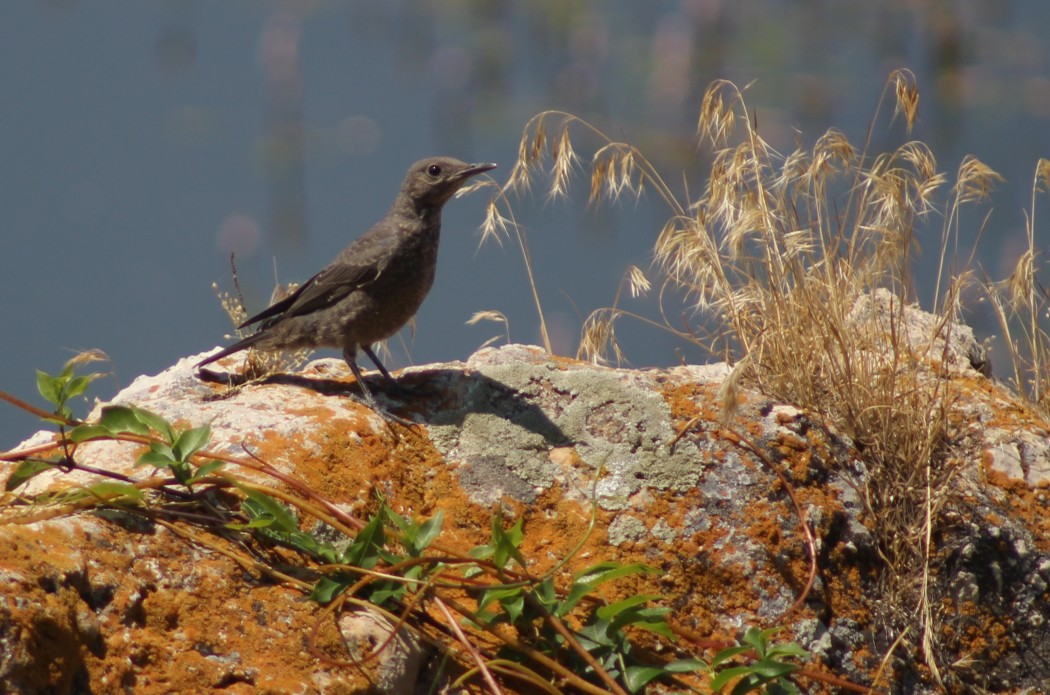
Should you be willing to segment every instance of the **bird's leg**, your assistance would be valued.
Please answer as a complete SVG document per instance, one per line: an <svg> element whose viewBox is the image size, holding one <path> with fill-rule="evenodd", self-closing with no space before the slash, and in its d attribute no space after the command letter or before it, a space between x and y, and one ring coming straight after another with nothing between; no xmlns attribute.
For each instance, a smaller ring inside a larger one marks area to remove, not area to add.
<svg viewBox="0 0 1050 695"><path fill-rule="evenodd" d="M366 405L385 419L394 421L405 426L411 426L415 423L395 415L379 405L372 394L364 379L361 371L356 362L356 349L345 348L343 352L343 356L361 389L364 396ZM389 373L385 374L389 379Z"/></svg>
<svg viewBox="0 0 1050 695"><path fill-rule="evenodd" d="M370 345L362 345L361 348L363 352L367 355L388 382L392 383L396 383L392 376L380 361Z"/></svg>
<svg viewBox="0 0 1050 695"><path fill-rule="evenodd" d="M411 394L412 390L398 383L380 361L370 345L362 345L360 349L367 355L387 381L390 389L395 394L403 396Z"/></svg>
<svg viewBox="0 0 1050 695"><path fill-rule="evenodd" d="M361 389L368 404L373 410L380 410L371 392L356 361L356 349L348 347L343 350L343 356Z"/></svg>

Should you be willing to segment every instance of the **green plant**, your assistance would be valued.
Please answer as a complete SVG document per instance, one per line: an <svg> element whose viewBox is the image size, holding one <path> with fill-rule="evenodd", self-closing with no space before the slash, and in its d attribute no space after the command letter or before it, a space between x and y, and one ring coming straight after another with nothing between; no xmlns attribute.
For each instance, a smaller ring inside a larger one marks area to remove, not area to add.
<svg viewBox="0 0 1050 695"><path fill-rule="evenodd" d="M655 633L673 642L677 639L667 620L670 608L651 605L661 597L650 595L639 595L609 604L593 604L579 629L569 629L565 622L583 601L592 597L598 588L630 575L655 573L646 565L602 562L573 574L567 593L556 591L554 574L530 581L502 583L482 590L473 619L487 628L502 623L515 627L519 634L529 635L533 647L554 658L572 641L579 645L574 661L581 673L594 675L598 669L623 683L630 692L640 692L650 681L702 668L702 663L694 659L682 659L660 664L638 658L630 636L635 629ZM509 579L512 563L525 571L527 562L519 550L524 538L521 518L508 529L503 529L498 516L494 516L491 529L492 538L488 544L474 548L470 556L491 562L500 577ZM482 572L482 567L471 568L468 575Z"/></svg>
<svg viewBox="0 0 1050 695"><path fill-rule="evenodd" d="M747 629L742 638L743 645L724 649L715 656L708 667L711 677L709 685L713 691L720 692L735 681L730 695L738 695L761 690L772 695L794 695L799 692L797 687L785 677L800 670L801 666L784 660L788 658L804 658L809 654L795 643L770 645L769 639L777 629L762 630L752 627ZM732 659L751 651L757 656L754 661L740 665L731 665Z"/></svg>

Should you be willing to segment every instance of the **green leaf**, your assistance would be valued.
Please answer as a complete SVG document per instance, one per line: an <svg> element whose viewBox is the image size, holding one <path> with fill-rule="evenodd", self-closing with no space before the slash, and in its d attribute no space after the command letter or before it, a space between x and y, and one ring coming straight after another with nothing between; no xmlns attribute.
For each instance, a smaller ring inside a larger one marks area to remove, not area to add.
<svg viewBox="0 0 1050 695"><path fill-rule="evenodd" d="M629 625L635 628L642 629L661 635L669 640L676 641L677 637L662 615L661 616L647 619L641 618L628 621L617 622L613 624L614 629L619 630L625 625Z"/></svg>
<svg viewBox="0 0 1050 695"><path fill-rule="evenodd" d="M562 615L562 606L560 605L559 596L555 586L553 577L548 576L533 587L532 595L534 599L548 610L552 612L556 615Z"/></svg>
<svg viewBox="0 0 1050 695"><path fill-rule="evenodd" d="M185 462L189 460L191 456L205 446L210 439L211 434L209 425L202 425L202 426L186 430L179 434L172 446L173 452L177 460Z"/></svg>
<svg viewBox="0 0 1050 695"><path fill-rule="evenodd" d="M743 695L750 692L759 690L766 681L754 673L752 673L743 678L736 684L731 692L731 695Z"/></svg>
<svg viewBox="0 0 1050 695"><path fill-rule="evenodd" d="M625 684L631 692L639 692L651 681L659 677L666 675L666 671L662 668L649 666L628 666L624 675Z"/></svg>
<svg viewBox="0 0 1050 695"><path fill-rule="evenodd" d="M764 657L770 636L776 632L777 628L772 628L764 630L751 626L746 631L741 641L745 644L749 645L754 648L760 659Z"/></svg>
<svg viewBox="0 0 1050 695"><path fill-rule="evenodd" d="M749 666L737 666L719 671L717 675L710 680L709 687L714 692L718 692L730 682L737 678L745 676L751 673Z"/></svg>
<svg viewBox="0 0 1050 695"><path fill-rule="evenodd" d="M91 440L102 439L113 439L114 433L105 426L98 424L85 424L76 426L67 433L67 438L74 443L78 443Z"/></svg>
<svg viewBox="0 0 1050 695"><path fill-rule="evenodd" d="M14 490L37 475L55 467L57 463L39 459L26 459L19 464L8 478L5 484L5 491L9 492Z"/></svg>
<svg viewBox="0 0 1050 695"><path fill-rule="evenodd" d="M498 602L506 613L511 623L515 623L520 618L524 611L525 605L524 591L522 587L495 587L484 592L479 602L479 610L483 610L494 602Z"/></svg>
<svg viewBox="0 0 1050 695"><path fill-rule="evenodd" d="M395 511L384 504L381 507L381 512L383 516L397 527L402 533L407 534L411 533L415 527L409 520L399 514Z"/></svg>
<svg viewBox="0 0 1050 695"><path fill-rule="evenodd" d="M181 461L171 462L170 469L176 481L183 485L190 486L192 475L192 469L188 463Z"/></svg>
<svg viewBox="0 0 1050 695"><path fill-rule="evenodd" d="M334 560L335 553L329 544L320 542L311 535L299 530L297 518L293 511L279 501L265 494L245 487L241 487L246 496L241 508L251 521L245 525L226 525L231 528L242 529L257 529L261 535L299 551L322 559L329 562ZM173 465L173 469L177 467L189 465L180 463ZM193 481L187 477L188 483Z"/></svg>
<svg viewBox="0 0 1050 695"><path fill-rule="evenodd" d="M335 579L325 576L315 584L310 594L310 598L315 601L322 604L327 604L350 586L351 582L343 579Z"/></svg>
<svg viewBox="0 0 1050 695"><path fill-rule="evenodd" d="M602 620L598 620L584 626L578 633L578 638L583 637L589 639L594 643L594 647L588 647L588 651L593 651L599 647L611 648L615 646L615 642L610 635L610 625L608 621Z"/></svg>
<svg viewBox="0 0 1050 695"><path fill-rule="evenodd" d="M784 675L800 670L800 665L767 659L755 662L750 665L752 671L757 674L765 678L770 679L778 678Z"/></svg>
<svg viewBox="0 0 1050 695"><path fill-rule="evenodd" d="M65 399L69 399L83 394L87 389L91 382L98 378L99 374L89 374L75 377L70 380L66 385L64 391Z"/></svg>
<svg viewBox="0 0 1050 695"><path fill-rule="evenodd" d="M137 416L135 409L131 407L120 405L110 405L103 407L98 425L107 428L113 435L128 433L143 436L148 436L152 430Z"/></svg>
<svg viewBox="0 0 1050 695"><path fill-rule="evenodd" d="M641 563L624 564L611 561L596 564L577 573L574 578L575 583L585 583L595 587L603 583L625 576L637 574L649 574L660 573L657 569Z"/></svg>
<svg viewBox="0 0 1050 695"><path fill-rule="evenodd" d="M711 664L712 668L715 668L739 655L752 650L752 648L748 646L736 646L724 649L718 652L712 660Z"/></svg>
<svg viewBox="0 0 1050 695"><path fill-rule="evenodd" d="M596 612L599 617L608 620L613 620L624 611L639 605L658 599L663 597L656 595L636 595L627 599L598 608Z"/></svg>
<svg viewBox="0 0 1050 695"><path fill-rule="evenodd" d="M76 490L71 492L67 499L77 500L89 497L111 502L118 502L121 498L138 501L144 499L144 492L131 484L117 481L103 481Z"/></svg>
<svg viewBox="0 0 1050 695"><path fill-rule="evenodd" d="M150 444L150 450L140 455L136 462L136 466L147 465L151 465L158 468L169 468L175 461L170 448L166 445L154 442Z"/></svg>
<svg viewBox="0 0 1050 695"><path fill-rule="evenodd" d="M247 498L242 505L243 510L247 513L250 519L263 518L269 518L273 522L266 527L286 533L298 532L298 521L296 517L283 503L268 495L249 488L241 488Z"/></svg>
<svg viewBox="0 0 1050 695"><path fill-rule="evenodd" d="M778 679L777 681L767 684L766 691L767 695L800 695L798 688L790 680L784 679Z"/></svg>
<svg viewBox="0 0 1050 695"><path fill-rule="evenodd" d="M67 361L63 366L62 370L56 378L57 381L62 385L66 384L73 376L74 365L72 361Z"/></svg>
<svg viewBox="0 0 1050 695"><path fill-rule="evenodd" d="M407 592L407 586L399 582L387 581L383 581L374 583L368 597L373 604L381 606L391 600L400 600Z"/></svg>
<svg viewBox="0 0 1050 695"><path fill-rule="evenodd" d="M331 543L321 541L314 536L307 534L302 534L309 537L313 542L313 549L311 552L324 562L332 564L341 564L342 558L340 554Z"/></svg>
<svg viewBox="0 0 1050 695"><path fill-rule="evenodd" d="M248 523L243 524L231 522L226 523L223 527L233 530L240 531L265 528L271 526L274 522L273 517L266 516L251 519Z"/></svg>
<svg viewBox="0 0 1050 695"><path fill-rule="evenodd" d="M494 587L484 591L478 601L478 610L483 610L488 607L491 603L499 601L508 596L515 595L520 595L523 591L522 587Z"/></svg>
<svg viewBox="0 0 1050 695"><path fill-rule="evenodd" d="M567 615L579 602L584 597L591 593L596 587L604 583L626 576L643 573L652 573L658 571L642 563L623 564L612 561L599 563L576 573L573 584L568 594L558 607L556 614L560 617Z"/></svg>
<svg viewBox="0 0 1050 695"><path fill-rule="evenodd" d="M492 561L501 569L505 567L509 558L513 558L523 569L527 564L519 549L524 537L522 527L523 519L519 517L511 528L503 530L500 515L494 515L492 525L493 552Z"/></svg>
<svg viewBox="0 0 1050 695"><path fill-rule="evenodd" d="M769 648L766 653L767 658L775 658L790 657L805 658L809 656L809 652L800 646L794 643L787 643L785 644L775 645Z"/></svg>
<svg viewBox="0 0 1050 695"><path fill-rule="evenodd" d="M444 512L440 509L435 515L421 524L419 534L416 540L416 548L420 551L425 549L437 538L441 531L443 524Z"/></svg>
<svg viewBox="0 0 1050 695"><path fill-rule="evenodd" d="M523 614L525 609L525 597L523 593L519 593L516 595L507 597L501 600L500 604L506 612L511 623L516 624Z"/></svg>
<svg viewBox="0 0 1050 695"><path fill-rule="evenodd" d="M125 497L137 500L144 499L145 493L140 489L131 484L117 481L103 481L86 488L88 492L99 496L110 497L116 496Z"/></svg>
<svg viewBox="0 0 1050 695"><path fill-rule="evenodd" d="M70 418L68 408L58 410L54 417L43 417L40 419L44 422L63 427Z"/></svg>
<svg viewBox="0 0 1050 695"><path fill-rule="evenodd" d="M225 464L224 462L214 459L198 467L189 482L196 482L208 476L212 473L222 468Z"/></svg>
<svg viewBox="0 0 1050 695"><path fill-rule="evenodd" d="M372 517L367 525L358 533L350 547L343 553L343 563L352 565L367 569L374 567L379 559L379 552L385 543L385 534L381 515L377 514Z"/></svg>
<svg viewBox="0 0 1050 695"><path fill-rule="evenodd" d="M670 673L689 673L708 670L709 668L707 663L699 659L688 658L670 662L664 665L663 669Z"/></svg>
<svg viewBox="0 0 1050 695"><path fill-rule="evenodd" d="M61 387L56 378L38 369L36 372L37 377L36 379L38 391L43 398L50 403L56 406L60 406L60 399Z"/></svg>
<svg viewBox="0 0 1050 695"><path fill-rule="evenodd" d="M130 408L136 419L151 430L155 431L170 442L174 443L175 434L174 430L170 423L163 417L150 411L132 405Z"/></svg>

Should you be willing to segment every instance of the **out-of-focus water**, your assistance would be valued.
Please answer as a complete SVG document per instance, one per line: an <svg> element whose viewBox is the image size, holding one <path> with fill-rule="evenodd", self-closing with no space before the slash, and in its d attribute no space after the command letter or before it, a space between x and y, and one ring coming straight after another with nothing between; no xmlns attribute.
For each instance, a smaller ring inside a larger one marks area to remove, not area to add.
<svg viewBox="0 0 1050 695"><path fill-rule="evenodd" d="M228 254L237 251L240 280L251 309L264 307L276 272L282 281L305 279L384 213L409 162L434 153L502 163L500 181L511 167L524 122L543 109L563 108L642 148L680 195L702 189L705 156L695 148L694 129L703 90L721 77L745 85L761 131L776 148L786 152L834 127L861 143L890 71L904 66L915 72L922 95L915 137L929 144L948 173L970 152L1004 175L977 259L990 276L1004 276L1020 251L1036 160L1050 154L1050 5L1042 0L909 1L731 0L631 1L285 2L176 0L112 3L41 0L0 6L0 324L5 327L0 388L35 402L34 368L55 372L77 349L100 348L111 356L113 373L91 392L104 398L139 374L158 372L178 358L219 344L230 327L210 287L213 280L229 286ZM587 180L580 176L571 203L546 204L541 191L516 203L517 219L527 226L536 276L557 350L574 353L582 317L611 301L629 263L645 265L667 211L655 196L599 210L586 208ZM501 327L463 323L476 311L494 309L508 315L513 341L538 342L538 324L520 256L513 245L476 247L486 197L478 194L451 202L446 211L438 280L411 333L393 342L390 366L466 357ZM702 350L642 324L625 322L619 330L628 357L638 366L708 360ZM7 407L0 418L0 450L37 428L33 418ZM902 143L902 127L883 124L875 133L875 148ZM984 211L963 222L963 247L974 238ZM972 316L983 336L995 329L978 313ZM595 142L581 136L580 155ZM654 313L649 299L634 306ZM1038 239L1048 237L1037 215Z"/></svg>

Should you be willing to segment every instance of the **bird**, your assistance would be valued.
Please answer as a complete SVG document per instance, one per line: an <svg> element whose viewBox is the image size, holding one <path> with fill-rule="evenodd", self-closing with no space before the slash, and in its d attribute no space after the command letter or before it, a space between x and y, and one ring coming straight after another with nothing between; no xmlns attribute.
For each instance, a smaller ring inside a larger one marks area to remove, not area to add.
<svg viewBox="0 0 1050 695"><path fill-rule="evenodd" d="M199 361L198 368L251 347L265 351L325 347L339 347L370 408L380 411L357 363L358 349L366 354L389 383L396 383L374 352L371 345L395 334L415 315L431 288L435 277L443 206L470 178L496 168L496 163L467 163L451 157L430 157L412 164L387 215L340 252L333 261L291 293L243 322L238 328L259 324L255 333Z"/></svg>

